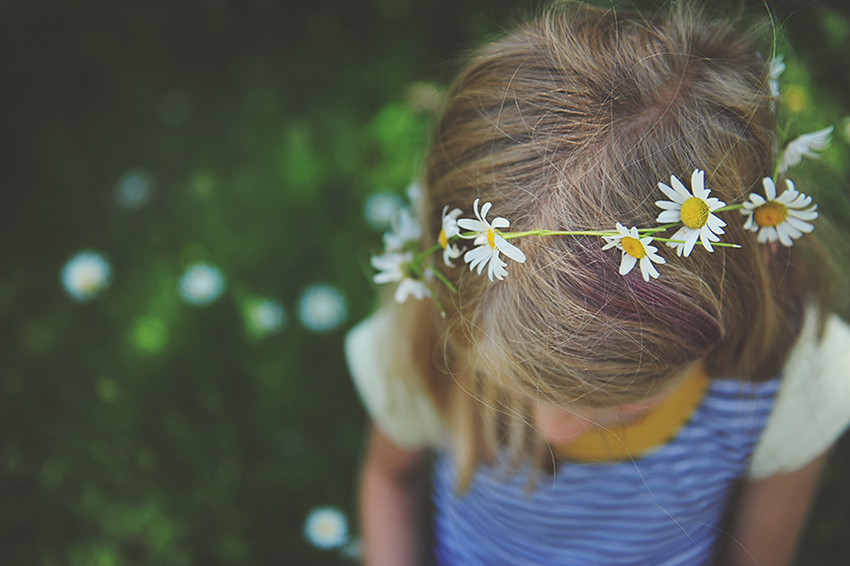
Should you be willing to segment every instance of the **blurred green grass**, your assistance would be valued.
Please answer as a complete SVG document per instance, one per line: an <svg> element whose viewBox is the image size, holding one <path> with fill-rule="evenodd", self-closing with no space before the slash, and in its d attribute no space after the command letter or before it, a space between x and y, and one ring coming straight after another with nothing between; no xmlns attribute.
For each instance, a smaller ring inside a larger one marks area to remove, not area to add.
<svg viewBox="0 0 850 566"><path fill-rule="evenodd" d="M0 473L0 537L5 565L111 565L339 564L350 559L312 547L303 536L304 518L315 506L336 505L353 521L355 485L366 419L350 383L342 356L344 330L370 312L376 296L366 268L369 251L380 246L380 233L364 222L363 208L368 195L385 191L401 195L415 177L436 94L452 74L452 59L536 5L509 1L327 0L296 5L270 0L155 2L3 2L0 6L0 91L5 93L1 181L6 202L0 211ZM775 6L780 23L788 21L784 87L790 136L836 123L835 141L822 162L802 165L825 214L844 226L850 217L847 206L848 29L846 7L781 1ZM800 564L843 564L848 549L850 447L845 439L833 458L801 553ZM76 304L63 292L58 273L68 259L83 248L101 251L112 264L112 284L94 301ZM298 322L297 303L304 289L317 281L335 285L347 300L347 319L333 331L316 335ZM214 263L228 280L223 296L209 306L197 307L181 301L177 283L187 266L197 262ZM245 309L264 296L284 305L288 322L280 332L263 336L246 327ZM115 190L129 172L150 176L152 199L137 211L120 207ZM765 15L760 3L749 2L749 13Z"/></svg>

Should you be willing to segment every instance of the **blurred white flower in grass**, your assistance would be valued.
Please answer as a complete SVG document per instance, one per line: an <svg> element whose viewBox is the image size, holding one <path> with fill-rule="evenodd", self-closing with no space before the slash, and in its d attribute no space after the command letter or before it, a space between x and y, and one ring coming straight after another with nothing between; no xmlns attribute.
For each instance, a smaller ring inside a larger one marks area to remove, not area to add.
<svg viewBox="0 0 850 566"><path fill-rule="evenodd" d="M86 250L75 254L64 266L60 274L60 278L66 291L74 301L83 302L93 299L110 284L111 266L102 253Z"/></svg>
<svg viewBox="0 0 850 566"><path fill-rule="evenodd" d="M391 252L395 252L402 251L409 242L418 242L422 234L422 230L416 221L410 209L406 208L401 208L392 223L392 230L384 233L383 239L386 251Z"/></svg>
<svg viewBox="0 0 850 566"><path fill-rule="evenodd" d="M248 309L248 322L252 332L260 336L277 332L283 328L287 321L286 312L283 306L277 301L270 299L261 299L251 304Z"/></svg>
<svg viewBox="0 0 850 566"><path fill-rule="evenodd" d="M121 208L133 210L141 208L148 203L152 195L154 187L154 178L152 173L148 169L140 168L127 173L117 182L115 198Z"/></svg>
<svg viewBox="0 0 850 566"><path fill-rule="evenodd" d="M772 97L780 97L779 81L778 83L779 75L785 70L786 66L783 60L784 56L781 54L771 59L769 66L768 73L769 86Z"/></svg>
<svg viewBox="0 0 850 566"><path fill-rule="evenodd" d="M203 306L214 302L221 294L225 287L225 279L219 270L213 265L206 263L200 263L189 266L179 281L179 291L182 298L187 302L196 306Z"/></svg>
<svg viewBox="0 0 850 566"><path fill-rule="evenodd" d="M373 281L378 284L383 284L393 282L399 283L394 294L395 301L400 304L404 303L410 295L420 300L431 296L428 286L411 272L408 266L413 262L414 256L412 252L401 253L393 252L388 252L382 255L371 257L371 265L380 272L373 277Z"/></svg>
<svg viewBox="0 0 850 566"><path fill-rule="evenodd" d="M305 536L312 544L321 549L329 549L340 548L348 542L348 525L345 515L338 509L331 507L322 507L311 510L306 519L304 529Z"/></svg>
<svg viewBox="0 0 850 566"><path fill-rule="evenodd" d="M832 126L813 132L801 135L795 138L788 143L781 155L778 170L780 174L785 173L789 167L797 165L802 161L803 157L807 157L811 159L819 159L820 155L814 152L826 149L831 144L831 135L833 131L833 126Z"/></svg>
<svg viewBox="0 0 850 566"><path fill-rule="evenodd" d="M347 313L347 306L345 298L336 287L325 284L313 284L304 290L298 303L298 313L301 323L310 331L320 333L332 330L338 326L345 320Z"/></svg>
<svg viewBox="0 0 850 566"><path fill-rule="evenodd" d="M384 230L390 227L393 221L403 206L403 201L398 195L387 192L379 192L371 195L367 198L364 208L364 216L371 227L377 230Z"/></svg>

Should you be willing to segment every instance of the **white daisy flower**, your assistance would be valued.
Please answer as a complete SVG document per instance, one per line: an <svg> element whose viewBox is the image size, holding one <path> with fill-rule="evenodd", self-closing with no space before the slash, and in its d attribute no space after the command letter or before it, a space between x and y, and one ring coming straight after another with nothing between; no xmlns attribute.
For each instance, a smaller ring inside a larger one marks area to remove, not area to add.
<svg viewBox="0 0 850 566"><path fill-rule="evenodd" d="M741 213L747 216L744 228L754 232L758 231L758 241L762 243L778 241L787 247L792 246L794 240L813 230L813 226L807 222L818 218L817 205L812 205L811 197L796 191L793 183L790 179L786 179L787 189L777 198L775 184L771 178L765 177L763 183L766 199L755 193L750 195L750 200L744 203Z"/></svg>
<svg viewBox="0 0 850 566"><path fill-rule="evenodd" d="M366 199L364 210L364 215L369 225L376 230L385 230L391 227L394 220L403 206L403 201L398 195L388 192L379 192L371 195Z"/></svg>
<svg viewBox="0 0 850 566"><path fill-rule="evenodd" d="M320 333L332 330L340 325L345 319L347 315L347 304L343 295L336 287L325 284L313 284L304 290L298 303L298 314L301 322L310 331Z"/></svg>
<svg viewBox="0 0 850 566"><path fill-rule="evenodd" d="M251 304L248 310L248 321L252 330L258 334L268 334L276 332L282 329L286 323L286 312L284 308L278 301L271 299L262 299Z"/></svg>
<svg viewBox="0 0 850 566"><path fill-rule="evenodd" d="M668 246L675 248L679 256L689 256L698 239L709 252L713 251L711 242L719 241L719 234L723 234L726 223L711 212L725 206L724 202L716 198L709 198L710 190L704 187L704 170L695 170L692 175L690 193L675 176L671 176L671 186L659 182L658 187L671 201L656 201L656 205L665 210L658 216L657 221L662 224L683 222L684 226L675 233L671 239L684 241L680 243L667 242Z"/></svg>
<svg viewBox="0 0 850 566"><path fill-rule="evenodd" d="M392 223L392 231L385 233L383 237L386 251L402 251L406 244L410 242L418 242L421 237L422 233L421 227L417 224L410 210L406 208L401 208Z"/></svg>
<svg viewBox="0 0 850 566"><path fill-rule="evenodd" d="M783 60L784 56L780 54L776 57L772 58L769 65L768 74L768 79L770 91L773 97L780 97L779 83L778 80L780 74L785 70L786 66Z"/></svg>
<svg viewBox="0 0 850 566"><path fill-rule="evenodd" d="M443 250L443 260L446 266L451 267L455 267L451 260L461 256L461 251L457 246L450 242L451 238L459 235L460 231L457 220L462 213L460 209L456 208L448 213L448 206L445 206L442 212L442 225L438 240Z"/></svg>
<svg viewBox="0 0 850 566"><path fill-rule="evenodd" d="M781 155L778 170L780 174L785 173L789 167L797 165L801 162L803 157L807 157L813 159L819 159L820 157L815 151L819 151L825 149L830 145L833 126L820 130L798 136L788 143Z"/></svg>
<svg viewBox="0 0 850 566"><path fill-rule="evenodd" d="M500 251L513 260L522 263L527 259L524 253L506 240L498 233L498 229L509 227L509 221L502 217L498 217L491 223L486 222L486 216L492 205L490 202L485 203L479 212L479 199L475 199L473 207L477 220L463 218L457 221L459 227L475 233L469 236L460 235L465 238L474 238L473 244L479 246L464 253L464 261L470 264L471 271L477 266L477 274L481 273L484 266L488 264L488 276L491 281L495 278L501 280L507 275L506 264L499 256Z"/></svg>
<svg viewBox="0 0 850 566"><path fill-rule="evenodd" d="M648 244L653 241L653 237L645 237L641 238L636 227L627 230L619 221L616 226L619 235L603 237L607 242L603 250L611 249L615 247L623 251L619 273L624 276L629 273L639 261L643 279L648 282L651 277L656 278L660 275L652 263L665 264L666 260L657 254L657 248Z"/></svg>
<svg viewBox="0 0 850 566"><path fill-rule="evenodd" d="M179 291L182 298L187 302L196 306L203 306L214 302L221 294L225 287L225 279L219 270L213 265L206 263L200 263L189 266L179 281Z"/></svg>
<svg viewBox="0 0 850 566"><path fill-rule="evenodd" d="M431 296L429 289L425 283L413 277L406 265L413 261L415 255L411 252L388 252L379 256L372 256L371 261L372 266L380 272L373 276L373 282L380 284L395 282L399 283L394 294L395 301L401 304L411 295L420 300Z"/></svg>
<svg viewBox="0 0 850 566"><path fill-rule="evenodd" d="M323 507L312 510L308 515L305 522L304 533L307 539L318 548L326 550L343 547L348 541L348 525L345 515L338 509L331 507Z"/></svg>
<svg viewBox="0 0 850 566"><path fill-rule="evenodd" d="M86 250L76 254L65 264L60 273L60 279L66 291L74 301L83 302L93 299L111 283L111 266L102 253Z"/></svg>

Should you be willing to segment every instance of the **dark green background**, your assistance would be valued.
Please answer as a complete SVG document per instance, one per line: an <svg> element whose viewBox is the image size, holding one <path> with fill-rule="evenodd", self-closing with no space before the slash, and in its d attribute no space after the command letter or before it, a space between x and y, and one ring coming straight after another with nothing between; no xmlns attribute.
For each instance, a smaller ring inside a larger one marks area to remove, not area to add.
<svg viewBox="0 0 850 566"><path fill-rule="evenodd" d="M380 234L366 225L362 213L365 197L380 190L402 193L414 177L430 115L415 92L446 85L455 57L536 6L510 1L401 0L278 2L272 0L0 2L0 156L0 444L0 563L18 565L119 565L336 564L347 559L309 546L301 531L308 511L331 504L354 516L354 489L367 421L350 383L342 356L344 330L367 314L375 302L367 252L380 246ZM774 8L791 46L780 45L790 66L782 80L801 107L785 116L790 136L836 124L835 142L820 162L801 166L826 214L846 227L848 155L845 133L850 57L847 11L840 2L778 2ZM845 440L832 459L803 549L801 564L845 564L850 546L844 539L850 528L850 446ZM87 247L105 253L113 267L113 284L92 303L73 303L63 291L57 274L70 256ZM336 284L349 301L349 318L339 329L321 336L308 332L298 322L294 307L301 290L314 281ZM207 260L221 268L229 281L225 295L211 306L197 308L181 302L175 285L186 265ZM287 308L290 323L280 334L258 339L245 330L242 307L253 296L277 297ZM142 210L123 210L115 202L115 185L127 171L147 167L155 179L154 199ZM185 94L188 106L162 121L163 105L175 90ZM762 20L768 12L759 2L747 2L746 13Z"/></svg>

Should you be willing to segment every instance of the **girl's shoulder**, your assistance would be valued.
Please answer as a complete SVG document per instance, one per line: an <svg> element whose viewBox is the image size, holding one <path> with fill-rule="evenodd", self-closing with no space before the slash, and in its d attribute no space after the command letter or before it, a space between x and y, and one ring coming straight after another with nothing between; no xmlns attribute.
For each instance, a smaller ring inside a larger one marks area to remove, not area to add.
<svg viewBox="0 0 850 566"><path fill-rule="evenodd" d="M427 392L422 377L417 369L409 352L409 345L404 342L396 311L390 308L383 307L351 329L345 338L345 352L349 371L362 402L374 424L389 438L400 447L409 449L442 447L445 443L447 435L438 411Z"/></svg>
<svg viewBox="0 0 850 566"><path fill-rule="evenodd" d="M815 307L809 306L806 311L800 334L788 357L783 373L781 386L769 421L751 461L749 475L751 479L759 479L780 473L789 473L800 469L829 449L850 424L850 326L833 313L822 319Z"/></svg>

